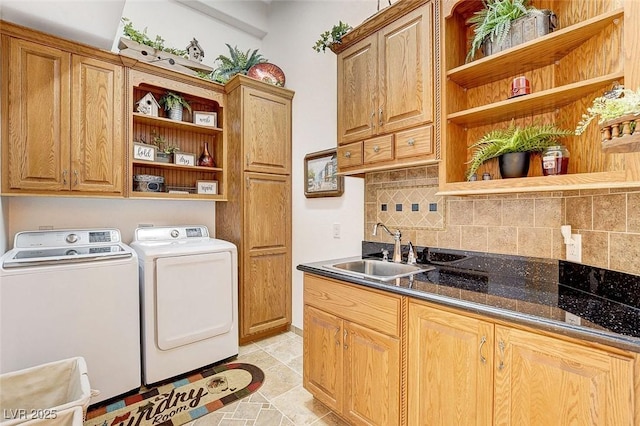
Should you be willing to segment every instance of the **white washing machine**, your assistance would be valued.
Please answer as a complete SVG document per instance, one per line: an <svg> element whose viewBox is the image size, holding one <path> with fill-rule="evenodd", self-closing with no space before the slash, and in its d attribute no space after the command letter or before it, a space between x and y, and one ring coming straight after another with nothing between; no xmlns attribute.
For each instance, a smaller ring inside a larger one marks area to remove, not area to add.
<svg viewBox="0 0 640 426"><path fill-rule="evenodd" d="M4 373L81 355L86 360L91 387L101 392L90 401L94 403L140 388L141 380L138 274L137 254L128 246L122 243L119 229L86 229L19 232L14 239L14 248L2 255L0 273L0 372Z"/></svg>
<svg viewBox="0 0 640 426"><path fill-rule="evenodd" d="M231 242L210 238L207 226L139 227L131 246L139 255L142 322L143 383L150 384L238 355L238 317L237 248Z"/></svg>

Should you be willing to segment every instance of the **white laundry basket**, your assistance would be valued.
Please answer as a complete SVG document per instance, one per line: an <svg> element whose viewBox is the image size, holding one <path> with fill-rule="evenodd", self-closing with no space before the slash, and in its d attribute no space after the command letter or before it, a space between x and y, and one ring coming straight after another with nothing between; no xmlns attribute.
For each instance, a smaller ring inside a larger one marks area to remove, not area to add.
<svg viewBox="0 0 640 426"><path fill-rule="evenodd" d="M83 418L86 413L92 393L88 376L86 363L83 357L75 357L0 375L0 412L2 416L0 420L0 426L8 426L30 421L43 420L37 425L69 425L73 423L75 416L71 413L75 407L81 408Z"/></svg>

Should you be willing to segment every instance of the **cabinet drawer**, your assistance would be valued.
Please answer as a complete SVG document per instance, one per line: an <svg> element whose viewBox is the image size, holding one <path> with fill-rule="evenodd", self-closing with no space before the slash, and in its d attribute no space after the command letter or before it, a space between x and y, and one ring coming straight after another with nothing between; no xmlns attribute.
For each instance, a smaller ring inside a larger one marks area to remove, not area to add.
<svg viewBox="0 0 640 426"><path fill-rule="evenodd" d="M313 306L352 322L358 323L392 336L400 336L400 324L399 320L401 300L401 296L383 294L375 291L329 279L309 274L304 274L304 304Z"/></svg>
<svg viewBox="0 0 640 426"><path fill-rule="evenodd" d="M362 165L363 161L362 142L359 142L337 147L338 161L338 168L345 168Z"/></svg>
<svg viewBox="0 0 640 426"><path fill-rule="evenodd" d="M374 138L364 141L364 163L368 163L392 160L393 158L393 135L387 135Z"/></svg>
<svg viewBox="0 0 640 426"><path fill-rule="evenodd" d="M396 156L397 159L416 157L432 154L433 153L432 132L432 126L429 125L418 128L400 132L396 134L395 144Z"/></svg>

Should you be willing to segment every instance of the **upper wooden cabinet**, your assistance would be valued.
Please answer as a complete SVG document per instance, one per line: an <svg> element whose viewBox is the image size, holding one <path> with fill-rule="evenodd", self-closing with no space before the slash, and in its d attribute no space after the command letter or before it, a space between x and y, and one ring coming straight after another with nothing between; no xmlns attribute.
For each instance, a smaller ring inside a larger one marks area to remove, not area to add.
<svg viewBox="0 0 640 426"><path fill-rule="evenodd" d="M570 150L569 175L543 176L540 158L536 155L532 159L527 178L500 179L497 159L489 161L478 170L478 177L487 171L494 179L466 182L465 174L472 151L467 147L494 128L507 128L513 119L518 126L533 123L552 123L562 128L573 130L592 101L617 82L635 90L640 83L640 53L637 48L640 37L635 20L640 14L640 3L636 1L599 0L588 2L557 0L548 1L532 0L534 7L551 9L558 16L559 28L549 34L486 57L465 64L471 31L465 22L484 5L474 0L448 0L443 3L442 38L443 84L442 147L444 160L440 166L440 189L442 194L468 194L615 187L637 185L640 180L640 153L620 154L604 154L600 147L601 135L595 120L582 135L563 138L562 142ZM531 82L531 94L510 98L510 82L518 76L524 76ZM601 53L606 45L606 54Z"/></svg>
<svg viewBox="0 0 640 426"><path fill-rule="evenodd" d="M242 120L243 131L245 135L244 146L245 170L249 171L282 174L291 174L291 100L265 91L249 87L244 87L242 95L243 99Z"/></svg>
<svg viewBox="0 0 640 426"><path fill-rule="evenodd" d="M343 43L336 48L338 52L337 68L338 90L338 145L352 152L364 149L364 162L354 161L354 157L344 152L338 154L339 172L352 173L408 165L416 165L437 159L432 130L437 93L435 85L434 60L435 49L434 12L439 6L430 2L405 0L399 2L371 18L343 38ZM388 136L385 147L374 151L375 143L367 139L382 135ZM397 131L415 128L415 136L398 141Z"/></svg>
<svg viewBox="0 0 640 426"><path fill-rule="evenodd" d="M121 65L76 54L30 41L3 35L2 84L4 94L2 98L3 119L2 145L3 167L2 190L4 194L92 193L98 195L123 196L123 163L124 159L123 112L124 73Z"/></svg>

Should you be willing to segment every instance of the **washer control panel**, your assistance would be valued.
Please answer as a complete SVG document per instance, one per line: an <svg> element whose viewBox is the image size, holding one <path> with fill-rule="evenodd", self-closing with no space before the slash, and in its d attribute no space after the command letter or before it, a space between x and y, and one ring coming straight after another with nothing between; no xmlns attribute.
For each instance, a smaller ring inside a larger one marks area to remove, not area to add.
<svg viewBox="0 0 640 426"><path fill-rule="evenodd" d="M121 242L121 235L119 229L79 229L77 230L56 230L28 231L17 233L14 239L14 248L54 247L62 247L88 245L111 244Z"/></svg>

